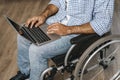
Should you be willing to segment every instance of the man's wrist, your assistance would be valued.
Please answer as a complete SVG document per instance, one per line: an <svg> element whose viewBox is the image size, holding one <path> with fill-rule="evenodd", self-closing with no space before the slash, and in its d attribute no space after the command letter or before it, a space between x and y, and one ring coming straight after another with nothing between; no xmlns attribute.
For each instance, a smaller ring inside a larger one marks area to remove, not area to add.
<svg viewBox="0 0 120 80"><path fill-rule="evenodd" d="M46 20L48 16L44 13L39 16L43 16Z"/></svg>
<svg viewBox="0 0 120 80"><path fill-rule="evenodd" d="M72 27L68 27L67 32L67 34L72 34Z"/></svg>
<svg viewBox="0 0 120 80"><path fill-rule="evenodd" d="M81 31L80 27L76 26L71 26L69 27L68 28L67 33L70 34L82 33L81 32Z"/></svg>
<svg viewBox="0 0 120 80"><path fill-rule="evenodd" d="M49 14L49 10L46 10L44 11L39 15L42 16L46 19L48 18Z"/></svg>

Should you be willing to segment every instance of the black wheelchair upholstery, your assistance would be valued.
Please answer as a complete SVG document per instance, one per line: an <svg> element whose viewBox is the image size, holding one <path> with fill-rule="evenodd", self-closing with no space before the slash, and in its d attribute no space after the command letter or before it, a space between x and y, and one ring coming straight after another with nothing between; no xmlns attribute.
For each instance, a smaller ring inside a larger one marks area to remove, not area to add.
<svg viewBox="0 0 120 80"><path fill-rule="evenodd" d="M76 45L73 50L72 50L70 55L69 56L69 57L68 61L71 61L80 57L85 50L93 43L102 37L103 36L100 36L96 34L82 34L78 36L71 39L70 41L72 45L76 44ZM63 54L56 56L50 59L52 59L52 60L56 65L56 66L60 67L58 66L64 65L64 61L66 53L64 54Z"/></svg>

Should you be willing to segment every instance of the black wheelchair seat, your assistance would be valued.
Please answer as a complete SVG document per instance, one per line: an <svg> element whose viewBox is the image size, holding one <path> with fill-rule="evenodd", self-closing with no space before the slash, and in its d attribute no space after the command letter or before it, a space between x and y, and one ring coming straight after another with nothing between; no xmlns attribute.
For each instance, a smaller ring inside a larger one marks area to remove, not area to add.
<svg viewBox="0 0 120 80"><path fill-rule="evenodd" d="M78 36L71 39L70 41L72 45L75 44L77 44L75 46L71 52L69 56L69 59L67 60L71 61L80 57L82 54L90 45L102 37L96 34L82 34ZM59 66L58 67L64 64L64 58L65 60L66 53L63 53L65 54L58 55L50 59L52 59L52 61L57 65L55 66Z"/></svg>

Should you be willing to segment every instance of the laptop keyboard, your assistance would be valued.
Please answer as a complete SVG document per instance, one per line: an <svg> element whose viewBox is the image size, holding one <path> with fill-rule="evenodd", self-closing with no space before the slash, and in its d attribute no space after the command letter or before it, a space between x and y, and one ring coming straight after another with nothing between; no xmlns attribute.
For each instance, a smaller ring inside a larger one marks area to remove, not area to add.
<svg viewBox="0 0 120 80"><path fill-rule="evenodd" d="M24 36L27 38L31 41L35 43L41 43L51 40L40 28L32 27L34 28L22 27L21 29L23 33L23 37Z"/></svg>

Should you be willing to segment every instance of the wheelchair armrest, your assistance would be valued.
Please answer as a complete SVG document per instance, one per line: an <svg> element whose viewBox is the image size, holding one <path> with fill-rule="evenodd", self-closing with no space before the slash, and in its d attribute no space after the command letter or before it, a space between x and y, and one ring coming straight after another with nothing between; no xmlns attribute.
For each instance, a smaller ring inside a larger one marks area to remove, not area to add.
<svg viewBox="0 0 120 80"><path fill-rule="evenodd" d="M84 40L88 40L92 38L96 38L94 37L99 38L101 38L101 36L99 36L99 35L95 33L96 34L80 34L79 36L75 37L70 40L71 44L77 44L84 41Z"/></svg>

